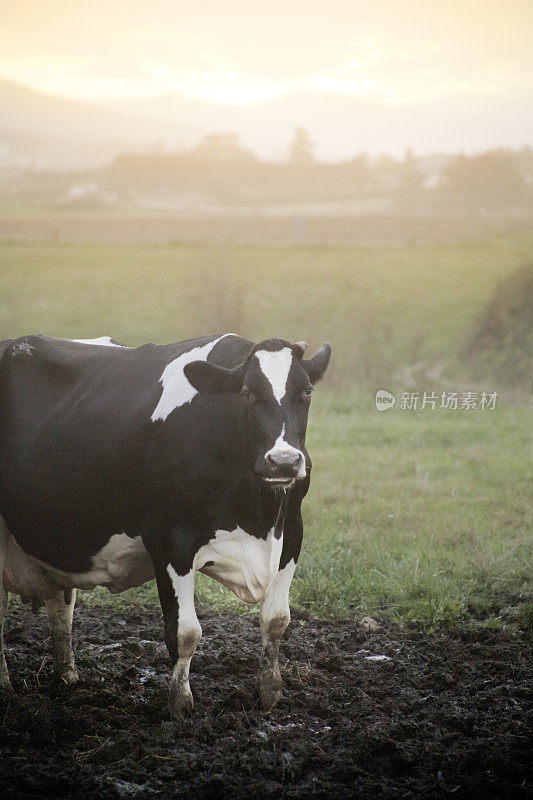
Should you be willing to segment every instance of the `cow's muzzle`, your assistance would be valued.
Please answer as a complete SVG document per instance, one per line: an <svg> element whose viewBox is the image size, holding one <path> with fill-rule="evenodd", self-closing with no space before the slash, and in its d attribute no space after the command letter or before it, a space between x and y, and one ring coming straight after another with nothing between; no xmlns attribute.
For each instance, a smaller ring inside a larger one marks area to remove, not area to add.
<svg viewBox="0 0 533 800"><path fill-rule="evenodd" d="M300 479L306 476L306 467L304 454L299 450L284 442L282 444L274 447L266 453L260 464L256 465L256 475L273 488L277 486L286 487L292 485L296 479Z"/></svg>

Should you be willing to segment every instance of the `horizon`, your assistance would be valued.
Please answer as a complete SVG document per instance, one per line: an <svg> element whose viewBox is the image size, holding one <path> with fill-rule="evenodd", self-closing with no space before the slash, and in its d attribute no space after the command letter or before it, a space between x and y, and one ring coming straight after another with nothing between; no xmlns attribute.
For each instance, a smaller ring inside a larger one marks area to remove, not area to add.
<svg viewBox="0 0 533 800"><path fill-rule="evenodd" d="M157 150L172 154L185 154L195 148L207 135L235 133L242 148L250 151L258 159L275 162L284 162L296 128L302 127L310 134L316 162L332 163L349 161L364 156L374 160L383 156L400 161L405 159L408 153L419 159L441 156L449 157L462 154L472 156L496 150L518 151L533 146L533 114L526 122L523 134L498 137L493 127L484 130L488 135L485 141L467 142L463 139L441 143L433 139L427 144L416 143L404 131L404 140L388 139L383 147L362 143L358 146L342 146L342 133L336 133L337 148L328 148L328 122L312 113L313 93L304 91L294 92L283 97L264 100L251 106L235 106L186 96L177 92L170 92L150 97L128 98L103 98L85 99L43 91L0 74L0 82L23 92L35 93L38 97L78 104L101 111L120 114L125 120L138 121L143 110L143 104L153 104L157 111L152 123L177 121L178 114L171 109L163 117L157 107L157 102L172 99L179 103L192 104L203 111L216 112L211 118L213 124L196 122L197 133L177 139L171 129L154 131L151 139L144 137L146 154ZM305 99L302 115L312 117L306 121L298 118L296 111L292 123L278 114L278 128L270 130L271 140L254 141L253 131L245 128L251 112L258 120L272 109L286 111L284 100ZM368 98L350 97L336 93L322 93L320 97L337 111L340 107L345 119L348 106L354 105L354 110L375 110L379 121L380 104ZM389 105L384 114L395 114L395 119L405 122L413 110L419 112L429 104L412 103L395 112ZM478 105L478 110L489 116L494 109L490 101L485 105ZM456 118L468 127L468 119L461 120L454 103L449 101L447 108L456 114ZM379 135L384 118L372 131L372 125L365 119L368 131ZM447 104L433 103L433 113L443 112ZM508 114L500 120L510 129ZM227 124L222 121L224 112L228 113ZM501 101L512 106L513 98ZM475 100L473 97L470 109L471 114ZM4 131L10 130L9 125L4 125ZM133 151L140 152L137 144ZM133 150L124 149L125 155ZM429 114L424 122L432 119ZM358 121L354 113L353 122Z"/></svg>

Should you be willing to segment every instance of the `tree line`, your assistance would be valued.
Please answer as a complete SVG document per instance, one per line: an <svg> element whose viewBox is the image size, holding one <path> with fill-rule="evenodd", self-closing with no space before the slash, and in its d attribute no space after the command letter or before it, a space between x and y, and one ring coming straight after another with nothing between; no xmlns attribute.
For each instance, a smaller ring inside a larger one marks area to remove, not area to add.
<svg viewBox="0 0 533 800"><path fill-rule="evenodd" d="M265 161L243 147L236 133L210 134L190 150L182 152L156 152L121 155L101 174L116 187L159 196L172 196L204 193L218 203L243 203L260 207L262 203L301 201L334 201L378 197L386 198L392 209L409 213L424 213L430 211L447 211L475 213L527 212L533 210L533 148L527 147L517 150L501 149L475 154L417 156L409 150L401 160L387 156L371 157L364 153L347 160L334 163L318 161L310 134L304 128L296 128L286 161L280 162Z"/></svg>

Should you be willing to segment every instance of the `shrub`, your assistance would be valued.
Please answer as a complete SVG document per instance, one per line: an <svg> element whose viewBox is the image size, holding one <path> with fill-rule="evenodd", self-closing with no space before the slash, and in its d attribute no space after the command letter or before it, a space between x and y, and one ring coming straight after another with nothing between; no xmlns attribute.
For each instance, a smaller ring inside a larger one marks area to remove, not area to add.
<svg viewBox="0 0 533 800"><path fill-rule="evenodd" d="M533 391L533 261L520 267L497 285L486 307L476 320L463 348L463 355L479 377L491 375L495 377L499 382Z"/></svg>

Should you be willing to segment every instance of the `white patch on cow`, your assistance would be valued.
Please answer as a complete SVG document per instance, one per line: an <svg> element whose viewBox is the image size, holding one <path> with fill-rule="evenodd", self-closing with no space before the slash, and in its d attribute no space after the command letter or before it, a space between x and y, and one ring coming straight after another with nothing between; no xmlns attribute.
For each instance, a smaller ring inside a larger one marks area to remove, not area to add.
<svg viewBox="0 0 533 800"><path fill-rule="evenodd" d="M256 603L262 600L278 572L283 542L283 535L276 539L274 527L269 531L266 539L259 539L237 526L233 531L217 530L213 539L199 549L195 557L193 568L203 572L223 584L242 600L249 603ZM208 562L215 562L207 567Z"/></svg>
<svg viewBox="0 0 533 800"><path fill-rule="evenodd" d="M97 337L99 338L89 339L74 339L70 341L78 343L89 345L103 346L114 347L125 347L124 345L116 343L112 341L111 337L107 336Z"/></svg>
<svg viewBox="0 0 533 800"><path fill-rule="evenodd" d="M287 462L292 463L298 455L300 458L298 470L296 478L304 478L306 474L305 458L302 452L285 441L285 426L283 423L281 432L273 446L265 455L265 461L269 456L279 463Z"/></svg>
<svg viewBox="0 0 533 800"><path fill-rule="evenodd" d="M178 575L172 565L168 563L167 570L170 577L179 608L178 637L181 638L192 632L200 638L202 633L195 609L194 598L195 571L192 569L184 576Z"/></svg>
<svg viewBox="0 0 533 800"><path fill-rule="evenodd" d="M202 346L195 347L191 350L180 355L166 366L159 381L164 388L158 403L151 416L153 422L160 420L164 421L174 409L190 402L198 392L189 382L183 371L186 364L200 360L205 361L215 345L225 337L235 335L230 333L222 336Z"/></svg>
<svg viewBox="0 0 533 800"><path fill-rule="evenodd" d="M191 659L202 635L202 630L196 614L194 602L194 588L195 572L193 568L184 576L178 575L172 565L168 563L167 568L178 604L178 658L174 667L172 678L171 696L172 700L178 707L185 705L192 706L192 695L189 683L189 671Z"/></svg>
<svg viewBox="0 0 533 800"><path fill-rule="evenodd" d="M124 533L112 535L107 543L97 554L92 557L93 566L90 571L83 573L67 573L73 587L84 589L91 589L98 585L106 586L113 593L121 592L128 588L140 585L153 578L154 574L152 562L139 536L133 538Z"/></svg>
<svg viewBox="0 0 533 800"><path fill-rule="evenodd" d="M289 591L295 567L295 562L292 558L277 574L268 589L260 608L259 617L262 642L262 650L258 680L258 685L261 707L266 710L272 707L281 696L282 679L280 674L278 656L280 639L290 620L289 599Z"/></svg>
<svg viewBox="0 0 533 800"><path fill-rule="evenodd" d="M279 404L286 393L286 386L288 377L292 363L293 354L290 348L285 347L280 350L273 351L263 350L257 351L255 354L259 362L261 370L271 385L274 396Z"/></svg>
<svg viewBox="0 0 533 800"><path fill-rule="evenodd" d="M12 356L16 356L22 354L31 355L34 349L34 348L29 342L25 341L21 341L13 346L12 351Z"/></svg>
<svg viewBox="0 0 533 800"><path fill-rule="evenodd" d="M91 570L81 573L70 573L59 570L24 552L10 533L0 516L0 545L3 540L2 554L4 558L3 585L7 591L29 597L35 596L47 600L54 596L59 590L76 588L91 589L98 585L104 585L113 593L121 592L131 587L140 585L154 578L153 564L139 536L132 538L123 533L113 535L102 549L92 557L93 565Z"/></svg>
<svg viewBox="0 0 533 800"><path fill-rule="evenodd" d="M264 646L271 633L270 623L275 620L283 620L287 625L290 617L289 606L289 591L296 567L295 561L292 557L284 568L278 571L267 592L261 605L260 614L261 631Z"/></svg>

